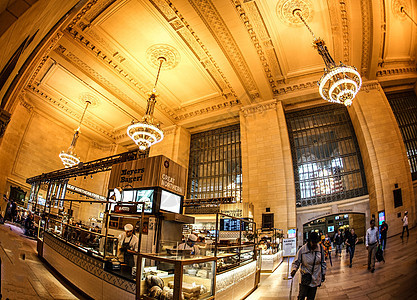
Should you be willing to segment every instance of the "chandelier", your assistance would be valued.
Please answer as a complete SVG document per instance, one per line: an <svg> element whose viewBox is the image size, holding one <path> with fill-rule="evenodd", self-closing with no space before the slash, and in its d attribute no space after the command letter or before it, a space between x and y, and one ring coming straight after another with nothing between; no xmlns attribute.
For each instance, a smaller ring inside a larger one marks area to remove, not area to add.
<svg viewBox="0 0 417 300"><path fill-rule="evenodd" d="M70 146L66 151L62 151L59 155L60 158L66 169L67 168L72 167L79 164L80 163L80 159L75 153L75 148L77 140L78 140L80 129L81 124L88 106L91 102L87 100L86 102L86 106L82 115L79 125L74 134L73 139Z"/></svg>
<svg viewBox="0 0 417 300"><path fill-rule="evenodd" d="M156 87L159 77L162 64L166 61L166 57L159 57L159 66L157 75L154 87L148 98L146 112L141 122L135 123L132 120L132 124L127 128L127 134L138 146L141 151L143 151L162 140L164 136L159 124L154 125L154 121L153 114L157 95L156 91Z"/></svg>
<svg viewBox="0 0 417 300"><path fill-rule="evenodd" d="M362 81L360 74L355 67L345 65L341 62L337 65L329 53L324 41L320 38L316 38L314 34L302 16L300 8L293 10L293 15L299 17L312 35L314 40L314 46L318 51L319 55L323 58L326 68L323 76L318 82L319 88L319 92L322 98L327 101L342 104L346 106L350 106L354 98L361 87Z"/></svg>

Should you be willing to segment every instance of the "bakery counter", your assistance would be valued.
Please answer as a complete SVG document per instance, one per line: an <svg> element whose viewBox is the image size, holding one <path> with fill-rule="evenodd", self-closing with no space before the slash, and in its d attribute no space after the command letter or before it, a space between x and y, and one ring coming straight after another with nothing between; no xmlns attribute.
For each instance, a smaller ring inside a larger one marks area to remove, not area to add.
<svg viewBox="0 0 417 300"><path fill-rule="evenodd" d="M214 286L216 258L207 256L190 256L154 254L139 254L140 271L139 276L140 283L138 285L140 299L151 299L174 300L183 299L187 300L208 299L214 299L215 291Z"/></svg>
<svg viewBox="0 0 417 300"><path fill-rule="evenodd" d="M51 266L72 284L93 299L135 299L136 289L136 281L118 276L115 272L110 272L105 269L105 261L99 257L93 254L71 244L49 232L45 231L43 234L43 241L38 239L38 249L42 247L42 251L37 253Z"/></svg>
<svg viewBox="0 0 417 300"><path fill-rule="evenodd" d="M284 251L280 250L279 251L273 254L262 254L262 261L261 268L262 272L269 273L273 273L276 269L281 263L283 259L283 252Z"/></svg>

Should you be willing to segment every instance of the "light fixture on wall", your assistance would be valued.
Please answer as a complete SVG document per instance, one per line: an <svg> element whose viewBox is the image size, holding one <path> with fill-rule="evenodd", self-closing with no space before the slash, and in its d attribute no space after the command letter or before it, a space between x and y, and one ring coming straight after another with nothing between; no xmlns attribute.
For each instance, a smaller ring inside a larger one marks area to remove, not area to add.
<svg viewBox="0 0 417 300"><path fill-rule="evenodd" d="M404 6L401 6L400 8L400 12L405 14L417 27L417 24L406 11Z"/></svg>
<svg viewBox="0 0 417 300"><path fill-rule="evenodd" d="M355 67L345 65L341 62L337 65L329 53L324 41L320 38L316 38L314 34L302 16L300 8L293 10L293 15L299 17L312 35L314 40L314 46L322 57L326 66L324 74L318 83L319 87L319 92L322 98L327 101L347 105L345 106L350 106L357 93L360 89L362 82L361 76Z"/></svg>
<svg viewBox="0 0 417 300"><path fill-rule="evenodd" d="M73 139L70 146L67 150L68 151L62 151L59 155L60 158L66 169L67 168L72 167L79 164L80 163L80 159L75 153L75 149L76 143L78 139L80 131L80 127L89 104L91 104L91 102L87 100L86 102L86 106L82 115L79 125L74 134Z"/></svg>
<svg viewBox="0 0 417 300"><path fill-rule="evenodd" d="M130 138L136 143L141 151L145 150L151 146L161 141L164 137L163 132L160 128L159 124L154 124L153 114L157 96L156 91L156 87L159 77L162 65L166 61L166 57L159 57L159 66L157 75L154 87L148 98L146 112L141 122L135 123L132 120L132 124L127 129L127 133Z"/></svg>

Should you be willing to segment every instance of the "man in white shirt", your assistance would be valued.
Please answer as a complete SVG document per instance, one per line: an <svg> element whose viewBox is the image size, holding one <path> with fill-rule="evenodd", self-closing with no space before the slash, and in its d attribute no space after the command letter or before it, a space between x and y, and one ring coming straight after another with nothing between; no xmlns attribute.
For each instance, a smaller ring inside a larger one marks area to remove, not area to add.
<svg viewBox="0 0 417 300"><path fill-rule="evenodd" d="M187 241L182 243L178 245L178 250L191 250L191 255L198 255L200 254L200 250L199 247L195 244L197 241L197 236L193 234L190 234L188 237Z"/></svg>
<svg viewBox="0 0 417 300"><path fill-rule="evenodd" d="M119 235L118 239L119 241L119 250L123 255L124 263L128 265L129 267L133 267L136 266L136 259L137 259L136 255L134 255L138 250L138 241L139 243L138 237L134 235L133 230L134 229L132 224L126 224L124 227L125 232Z"/></svg>
<svg viewBox="0 0 417 300"><path fill-rule="evenodd" d="M375 256L377 248L379 244L379 234L378 229L375 225L375 220L372 219L370 222L371 227L367 229L366 236L366 242L365 244L368 251L368 270L371 270L372 274L375 270Z"/></svg>
<svg viewBox="0 0 417 300"><path fill-rule="evenodd" d="M407 237L409 237L408 220L408 211L405 211L404 214L403 221L402 219L403 223L403 228L401 238L402 239L404 235L404 232L406 229L407 233Z"/></svg>

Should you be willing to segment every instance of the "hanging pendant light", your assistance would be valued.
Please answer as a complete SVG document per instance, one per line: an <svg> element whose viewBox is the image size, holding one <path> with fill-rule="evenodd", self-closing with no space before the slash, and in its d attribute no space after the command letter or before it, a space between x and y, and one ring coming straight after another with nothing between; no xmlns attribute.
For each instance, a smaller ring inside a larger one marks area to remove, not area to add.
<svg viewBox="0 0 417 300"><path fill-rule="evenodd" d="M146 112L140 123L134 123L132 120L132 124L127 129L127 133L130 138L136 143L141 151L143 151L155 144L161 141L164 137L163 132L160 128L159 124L154 125L154 121L153 114L157 95L156 91L156 87L159 77L162 64L166 61L166 57L159 57L158 59L160 63L154 87L148 98Z"/></svg>
<svg viewBox="0 0 417 300"><path fill-rule="evenodd" d="M314 34L302 16L300 8L293 10L293 15L299 17L312 35L314 40L313 39L314 46L318 51L319 54L323 59L326 66L324 75L322 77L318 82L320 95L325 100L331 102L343 104L346 106L350 106L353 100L360 89L361 88L362 80L360 75L356 68L351 66L345 65L341 62L337 65L329 53L324 41L320 38L316 38Z"/></svg>
<svg viewBox="0 0 417 300"><path fill-rule="evenodd" d="M66 169L67 168L72 167L79 164L80 163L80 159L75 153L75 149L76 143L78 139L80 131L80 127L84 117L86 111L88 106L91 102L87 100L86 102L86 106L82 115L79 125L74 134L73 139L70 146L66 151L62 151L59 155L60 158Z"/></svg>

